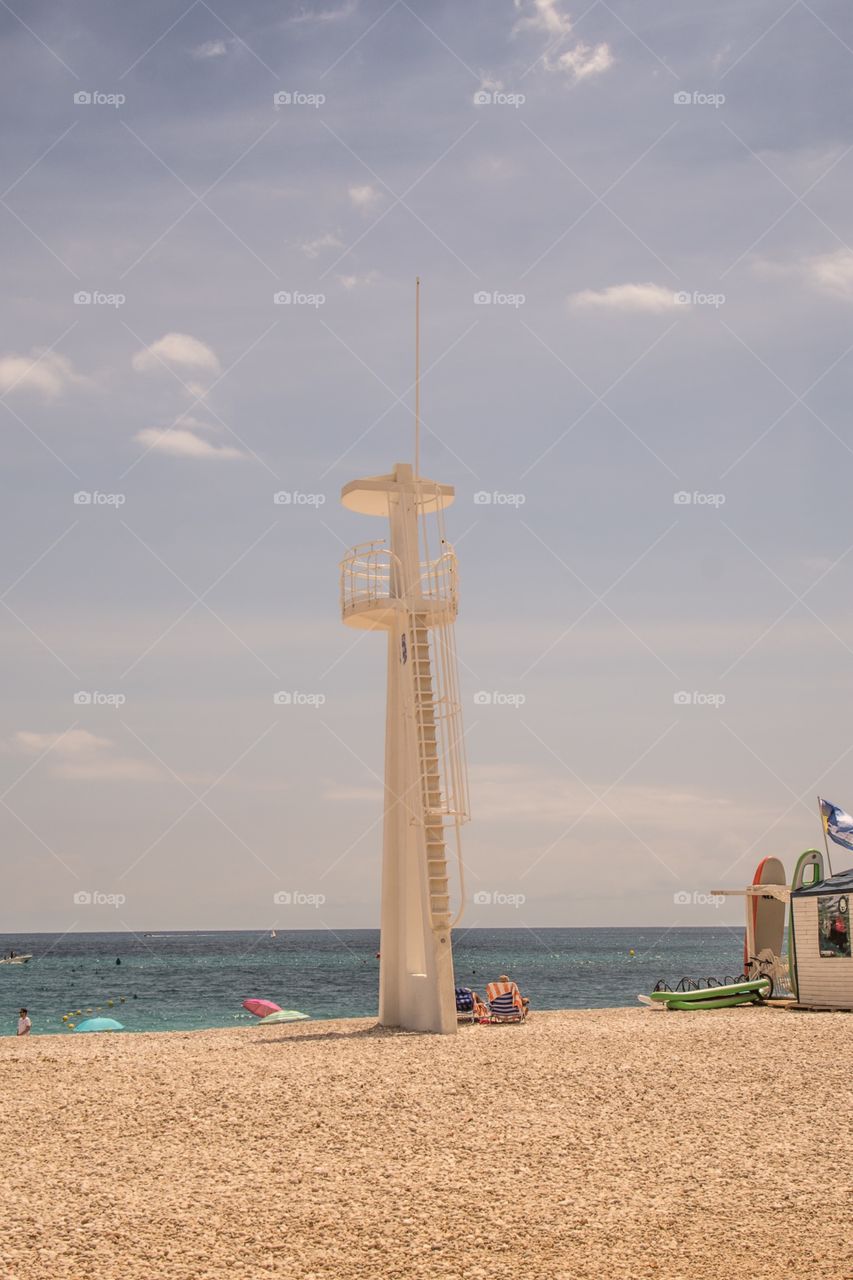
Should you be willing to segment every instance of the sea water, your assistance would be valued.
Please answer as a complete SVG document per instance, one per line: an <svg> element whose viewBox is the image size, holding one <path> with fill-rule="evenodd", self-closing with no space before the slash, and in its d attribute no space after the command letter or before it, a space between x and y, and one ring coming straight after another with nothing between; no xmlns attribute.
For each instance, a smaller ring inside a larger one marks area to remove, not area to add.
<svg viewBox="0 0 853 1280"><path fill-rule="evenodd" d="M372 930L279 931L275 939L265 932L170 932L0 936L0 953L33 953L27 965L0 965L0 1034L14 1034L19 1007L28 1007L35 1034L65 1031L64 1014L75 1024L87 1016L113 1016L129 1031L183 1030L244 1025L256 1020L240 1007L246 997L264 998L319 1019L377 1016L379 932ZM534 1009L587 1008L634 1005L638 993L651 991L660 978L674 986L681 977L716 978L739 975L742 963L741 933L728 928L645 928L460 929L453 938L456 983L479 990L505 972L516 980Z"/></svg>

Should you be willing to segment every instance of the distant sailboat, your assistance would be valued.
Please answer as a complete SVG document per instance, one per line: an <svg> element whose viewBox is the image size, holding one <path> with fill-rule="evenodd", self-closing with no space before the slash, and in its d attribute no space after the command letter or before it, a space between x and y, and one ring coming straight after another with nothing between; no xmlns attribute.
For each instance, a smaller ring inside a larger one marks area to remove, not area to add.
<svg viewBox="0 0 853 1280"><path fill-rule="evenodd" d="M275 939L277 935L275 929L271 930L270 935L269 935L271 939Z"/></svg>

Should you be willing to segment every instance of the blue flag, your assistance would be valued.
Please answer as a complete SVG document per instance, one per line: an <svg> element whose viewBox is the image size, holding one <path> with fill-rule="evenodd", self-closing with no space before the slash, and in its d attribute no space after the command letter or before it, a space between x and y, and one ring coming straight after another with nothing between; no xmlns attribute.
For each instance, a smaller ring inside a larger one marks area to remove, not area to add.
<svg viewBox="0 0 853 1280"><path fill-rule="evenodd" d="M820 798L820 812L825 832L835 843L849 850L853 850L853 817L845 811L825 800Z"/></svg>

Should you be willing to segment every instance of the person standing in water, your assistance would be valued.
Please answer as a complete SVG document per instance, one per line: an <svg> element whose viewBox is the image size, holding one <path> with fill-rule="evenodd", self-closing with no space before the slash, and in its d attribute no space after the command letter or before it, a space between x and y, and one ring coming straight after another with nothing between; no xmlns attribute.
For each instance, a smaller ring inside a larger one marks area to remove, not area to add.
<svg viewBox="0 0 853 1280"><path fill-rule="evenodd" d="M17 1027L17 1036L24 1036L30 1034L32 1025L31 1020L28 1015L28 1010L21 1007Z"/></svg>

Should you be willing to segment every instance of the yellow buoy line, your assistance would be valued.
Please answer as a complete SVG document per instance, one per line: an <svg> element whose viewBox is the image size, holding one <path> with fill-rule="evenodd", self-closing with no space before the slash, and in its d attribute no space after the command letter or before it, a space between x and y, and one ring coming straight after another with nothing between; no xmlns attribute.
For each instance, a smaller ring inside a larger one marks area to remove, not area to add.
<svg viewBox="0 0 853 1280"><path fill-rule="evenodd" d="M69 1012L62 1016L62 1021L66 1025L66 1029L74 1030L77 1025L69 1020L74 1017L88 1016L94 1013L101 1013L103 1008L113 1008L116 1003L116 999L108 999L103 1006L88 1007L84 1009L79 1008ZM125 1003L127 998L121 995L118 999L118 1003Z"/></svg>

